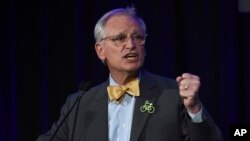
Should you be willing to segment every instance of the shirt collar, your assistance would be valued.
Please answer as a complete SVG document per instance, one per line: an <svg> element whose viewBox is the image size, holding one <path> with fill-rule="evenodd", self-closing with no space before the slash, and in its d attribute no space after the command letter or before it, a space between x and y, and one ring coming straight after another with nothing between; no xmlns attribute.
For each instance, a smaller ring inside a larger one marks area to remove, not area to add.
<svg viewBox="0 0 250 141"><path fill-rule="evenodd" d="M119 85L119 84L115 82L110 73L109 75L109 85L112 86ZM141 77L141 72L140 71L138 77L139 75L139 82Z"/></svg>

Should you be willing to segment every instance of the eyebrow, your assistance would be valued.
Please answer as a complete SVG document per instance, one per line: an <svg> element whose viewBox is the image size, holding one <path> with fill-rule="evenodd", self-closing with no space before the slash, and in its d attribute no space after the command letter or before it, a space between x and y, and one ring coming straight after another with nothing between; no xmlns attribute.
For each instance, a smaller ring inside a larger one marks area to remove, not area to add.
<svg viewBox="0 0 250 141"><path fill-rule="evenodd" d="M119 33L112 36L126 35L126 37L128 33L121 32ZM144 34L139 32L135 31L137 32L133 32L129 35L136 35L137 34L142 35Z"/></svg>

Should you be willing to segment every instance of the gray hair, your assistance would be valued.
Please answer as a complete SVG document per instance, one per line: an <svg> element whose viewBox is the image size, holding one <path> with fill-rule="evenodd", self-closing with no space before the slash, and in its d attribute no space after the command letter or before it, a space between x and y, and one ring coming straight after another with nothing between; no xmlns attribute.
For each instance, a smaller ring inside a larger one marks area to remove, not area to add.
<svg viewBox="0 0 250 141"><path fill-rule="evenodd" d="M140 26L144 33L146 33L146 26L144 22L141 18L137 16L135 8L118 8L120 9L115 9L108 12L103 15L98 21L95 26L94 33L94 35L96 42L101 41L103 37L104 33L104 28L107 21L112 17L118 15L124 15L132 17L140 24Z"/></svg>

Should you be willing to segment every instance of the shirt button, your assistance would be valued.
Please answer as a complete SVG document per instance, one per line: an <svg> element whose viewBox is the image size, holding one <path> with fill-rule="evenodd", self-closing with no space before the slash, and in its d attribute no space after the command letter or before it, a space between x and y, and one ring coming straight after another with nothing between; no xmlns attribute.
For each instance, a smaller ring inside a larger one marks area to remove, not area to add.
<svg viewBox="0 0 250 141"><path fill-rule="evenodd" d="M125 101L123 103L123 105L127 106L125 105L129 104Z"/></svg>
<svg viewBox="0 0 250 141"><path fill-rule="evenodd" d="M126 128L126 124L122 124L123 129L125 126Z"/></svg>

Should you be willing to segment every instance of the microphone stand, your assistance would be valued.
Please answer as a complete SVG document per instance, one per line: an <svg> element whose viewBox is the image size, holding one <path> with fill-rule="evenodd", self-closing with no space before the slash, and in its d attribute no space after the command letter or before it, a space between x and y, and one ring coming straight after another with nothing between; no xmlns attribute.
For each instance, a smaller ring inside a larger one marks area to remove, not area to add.
<svg viewBox="0 0 250 141"><path fill-rule="evenodd" d="M73 139L75 128L77 118L79 106L80 101L83 95L90 87L91 83L88 81L89 82L82 81L80 84L79 90L81 94L81 95L77 97L77 98L70 109L64 117L60 123L51 137L49 141L54 141L52 140L56 137L55 136L63 124L66 120L66 119L72 111L77 104L75 117L74 121L72 134L71 139L71 141L73 141Z"/></svg>

